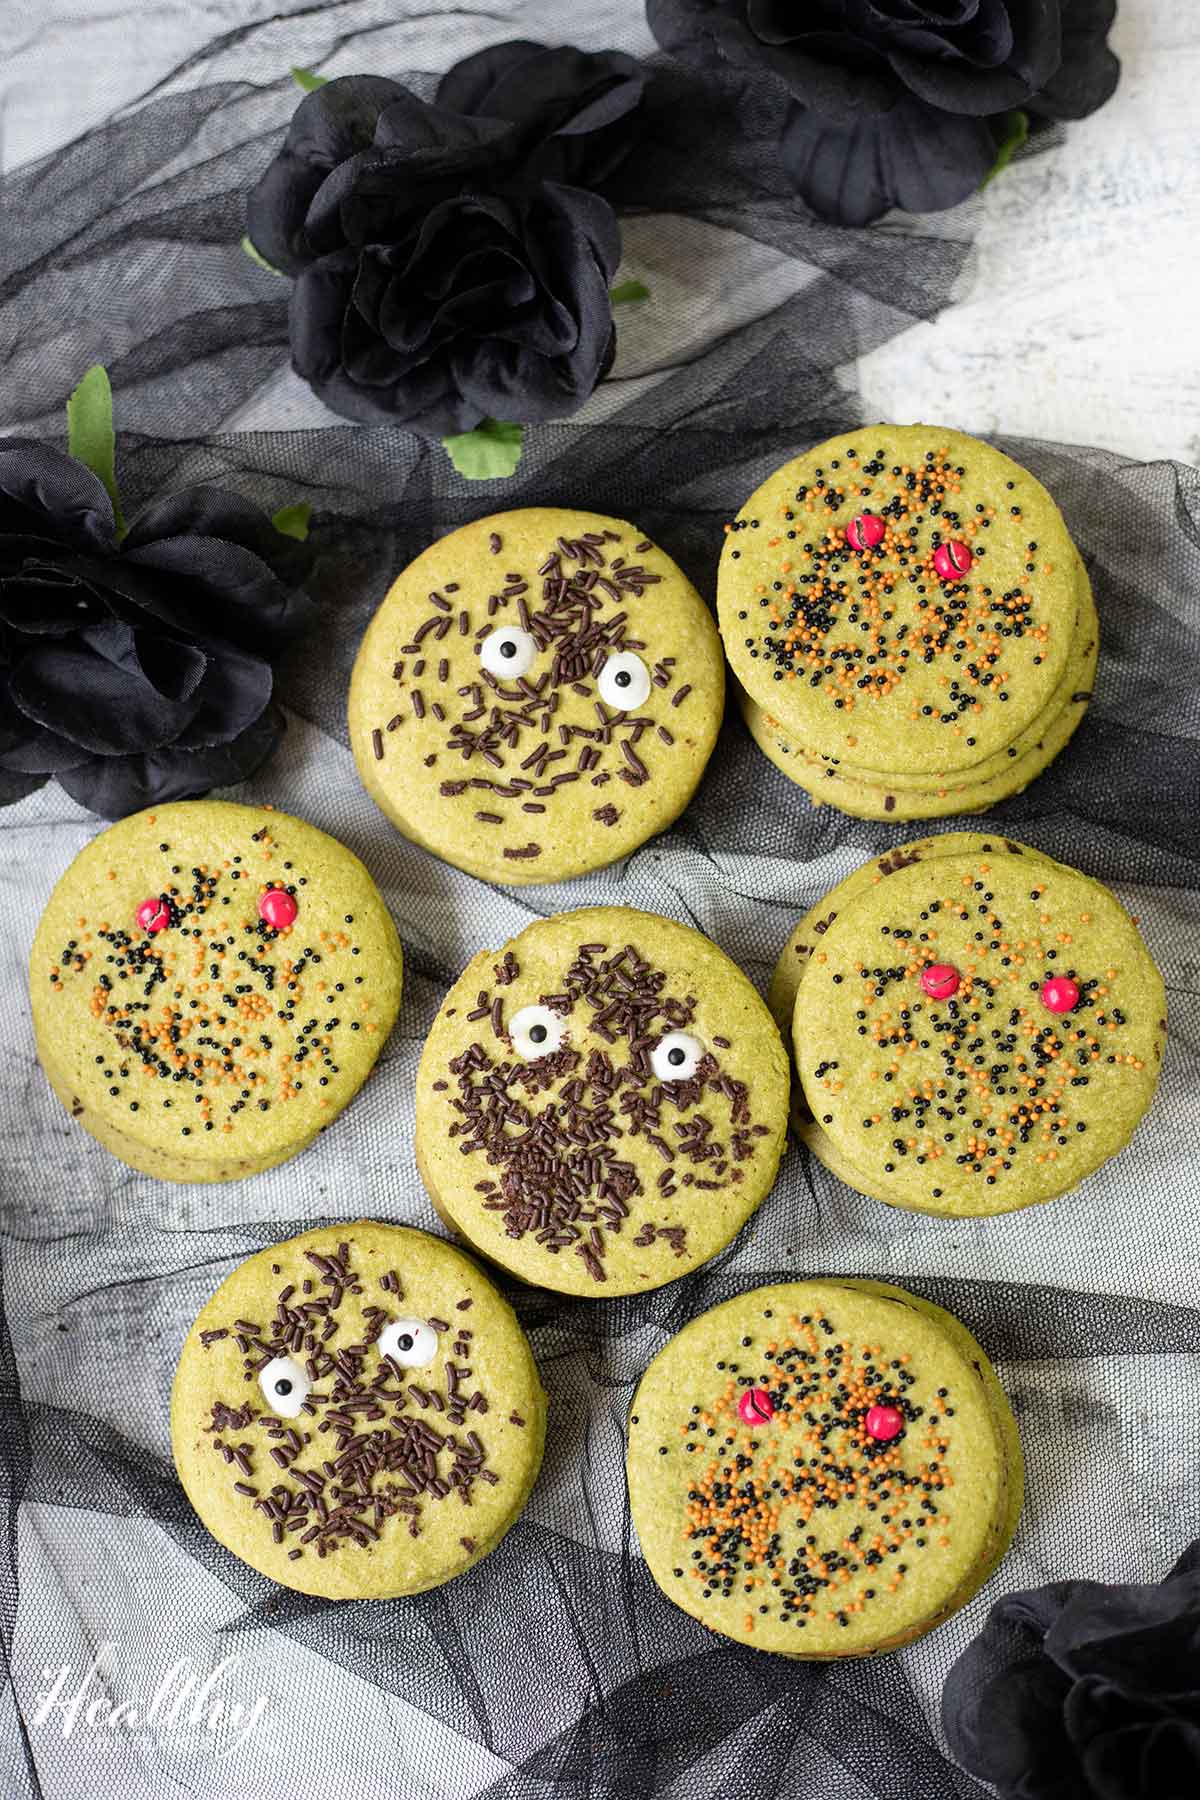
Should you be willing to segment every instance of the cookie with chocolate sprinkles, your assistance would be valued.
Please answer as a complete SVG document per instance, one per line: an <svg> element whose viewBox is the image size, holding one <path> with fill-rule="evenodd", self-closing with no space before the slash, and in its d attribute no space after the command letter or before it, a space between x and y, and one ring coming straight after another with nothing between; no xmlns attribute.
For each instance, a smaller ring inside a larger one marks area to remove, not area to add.
<svg viewBox="0 0 1200 1800"><path fill-rule="evenodd" d="M900 850L885 879L842 883L819 909L826 927L807 944L792 1010L793 1050L804 1099L799 1132L813 1153L853 1188L902 1207L954 1216L983 1216L1046 1200L1074 1188L1125 1145L1154 1097L1166 1036L1166 990L1133 919L1103 885L1026 847L991 838L977 845L916 856Z"/></svg>
<svg viewBox="0 0 1200 1800"><path fill-rule="evenodd" d="M761 1287L726 1302L689 1323L652 1361L631 1403L627 1467L633 1521L650 1574L669 1599L716 1632L763 1650L812 1660L864 1656L901 1648L945 1621L977 1592L1001 1561L1016 1528L1022 1502L1023 1466L1015 1419L985 1352L958 1320L923 1298L877 1282L832 1279Z"/></svg>
<svg viewBox="0 0 1200 1800"><path fill-rule="evenodd" d="M171 1435L176 1467L189 1498L210 1534L259 1573L292 1589L329 1598L382 1598L428 1590L467 1570L494 1548L521 1512L541 1465L547 1404L529 1345L510 1307L469 1256L425 1232L367 1221L316 1229L254 1255L235 1269L203 1307L183 1345L171 1398Z"/></svg>
<svg viewBox="0 0 1200 1800"><path fill-rule="evenodd" d="M702 600L672 559L626 521L571 509L531 508L480 518L433 544L398 576L367 630L355 665L349 697L350 739L363 785L401 832L462 870L506 885L553 882L605 867L668 826L689 803L715 743L723 710L724 659L714 620Z"/></svg>
<svg viewBox="0 0 1200 1800"><path fill-rule="evenodd" d="M718 588L721 631L753 736L775 764L816 798L859 816L915 819L980 809L1028 784L1068 740L1090 698L1098 634L1087 578L1061 515L1047 491L1015 462L977 440L941 428L876 426L829 442L779 469L751 498L727 531Z"/></svg>
<svg viewBox="0 0 1200 1800"><path fill-rule="evenodd" d="M592 908L537 920L499 950L480 952L448 994L425 1044L417 1079L415 1155L431 1199L445 1222L481 1253L531 1284L571 1294L605 1297L658 1287L706 1262L732 1239L773 1185L786 1133L788 1072L786 1052L766 1007L748 980L710 940L671 920L623 908Z"/></svg>
<svg viewBox="0 0 1200 1800"><path fill-rule="evenodd" d="M375 884L357 857L326 833L274 809L200 800L170 804L126 818L93 837L56 885L37 929L30 964L32 1012L39 1057L53 1088L72 1116L112 1153L137 1170L168 1180L216 1182L253 1174L293 1157L334 1121L368 1076L398 1014L403 957L394 925Z"/></svg>

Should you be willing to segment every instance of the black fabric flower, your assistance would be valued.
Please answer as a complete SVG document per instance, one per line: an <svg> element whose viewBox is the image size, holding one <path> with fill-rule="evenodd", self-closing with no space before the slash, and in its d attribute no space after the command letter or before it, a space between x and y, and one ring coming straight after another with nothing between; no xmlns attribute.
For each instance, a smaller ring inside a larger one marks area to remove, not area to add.
<svg viewBox="0 0 1200 1800"><path fill-rule="evenodd" d="M390 79L360 75L328 81L300 102L278 155L248 199L249 238L266 260L296 277L289 313L293 365L332 409L357 420L398 422L433 437L472 430L486 416L527 423L570 414L584 402L612 363L615 339L608 289L619 259L620 235L612 208L589 188L613 169L631 147L644 79L634 59L615 52L592 55L519 41L481 52L450 70L431 105Z"/></svg>
<svg viewBox="0 0 1200 1800"><path fill-rule="evenodd" d="M1120 70L1105 41L1115 15L1115 0L808 0L647 0L648 20L660 44L675 55L702 66L721 59L742 69L763 69L784 83L793 99L781 148L785 164L804 200L821 216L842 224L863 225L892 206L927 212L955 205L977 189L994 163L1006 113L1018 108L1054 119L1081 118L1110 98Z"/></svg>
<svg viewBox="0 0 1200 1800"><path fill-rule="evenodd" d="M1188 1550L1161 1584L1114 1586L1091 1582L1067 1582L1009 1595L992 1608L982 1632L952 1668L943 1693L943 1726L954 1755L971 1773L994 1784L1004 1800L1183 1800L1200 1793L1200 1546Z"/></svg>
<svg viewBox="0 0 1200 1800"><path fill-rule="evenodd" d="M247 776L273 748L284 724L272 700L271 656L311 621L311 604L295 587L309 560L301 544L287 540L249 503L215 488L197 487L151 503L118 544L110 495L83 463L40 441L0 439L0 802L14 801L54 776L81 805L112 819L151 804L195 795Z"/></svg>

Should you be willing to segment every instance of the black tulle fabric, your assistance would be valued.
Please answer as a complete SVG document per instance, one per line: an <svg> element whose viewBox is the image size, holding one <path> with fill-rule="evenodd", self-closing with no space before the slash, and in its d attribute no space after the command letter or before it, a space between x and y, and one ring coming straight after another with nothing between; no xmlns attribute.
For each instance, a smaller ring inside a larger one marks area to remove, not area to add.
<svg viewBox="0 0 1200 1800"><path fill-rule="evenodd" d="M5 1780L14 1797L104 1792L95 1745L35 1733L27 1615L35 1613L38 1662L109 1628L152 1648L181 1618L205 1621L219 1652L268 1648L279 1669L299 1658L309 1693L287 1713L272 1800L306 1790L308 1768L336 1769L353 1800L394 1792L419 1751L415 1792L516 1800L985 1800L985 1788L951 1761L935 1724L940 1681L983 1614L951 1623L913 1654L834 1668L776 1660L710 1636L653 1588L632 1539L621 1464L622 1421L644 1364L688 1318L751 1284L822 1271L881 1275L949 1307L981 1338L1015 1396L1030 1466L1029 1534L989 1593L1075 1572L1083 1532L1114 1577L1153 1579L1200 1528L1187 1419L1169 1433L1200 1349L1200 1308L1174 1291L1200 1192L1178 1093L1196 1090L1200 1048L1186 949L1200 872L1200 483L1194 471L1050 445L1009 443L1061 499L1095 582L1106 645L1096 699L1070 748L1030 790L998 809L996 827L1138 893L1175 972L1165 1124L1140 1138L1112 1179L1023 1221L1019 1275L998 1256L1011 1228L916 1219L856 1198L796 1149L751 1227L709 1268L648 1296L585 1303L515 1292L551 1395L547 1468L528 1512L497 1551L459 1583L404 1601L345 1607L276 1590L206 1536L182 1494L165 1448L169 1367L193 1313L235 1261L317 1220L369 1213L436 1228L413 1171L405 1126L418 1047L461 960L448 943L496 941L519 918L589 902L664 910L709 932L762 985L796 917L848 863L913 833L815 810L759 755L731 715L694 805L664 839L588 883L513 896L458 876L397 841L352 795L323 797L343 766L345 684L363 628L395 571L439 534L499 506L576 503L636 519L710 595L722 519L786 455L856 421L856 404L836 370L946 302L969 254L970 216L941 219L936 232L827 229L798 209L775 153L787 101L754 74L705 78L664 64L647 95L644 139L608 183L619 213L677 214L721 232L727 254L787 259L803 277L779 303L625 390L603 423L558 422L531 430L518 474L504 485L463 483L438 448L391 426L240 430L239 417L287 367L286 298L239 250L246 193L279 143L295 97L250 29L236 44L255 80L173 88L9 181L0 244L0 419L48 437L82 368L104 359L116 390L126 506L215 479L266 509L311 501L319 645L286 656L277 687L294 723L264 794L327 823L367 859L397 914L407 958L405 1013L373 1080L323 1144L280 1172L217 1190L173 1189L132 1176L53 1110L22 1038L26 1085L7 1088L0 1367L6 1535L0 1539L0 1650L16 1679ZM52 1579L19 1517L32 1511L129 1575L117 1626L95 1621L68 1574ZM5 814L13 857L63 867L69 822L26 813L36 795ZM350 1743L333 1736L321 1696L350 1682L379 1701ZM165 1743L139 1752L138 1777L148 1795L180 1787ZM183 1791L243 1797L237 1768L213 1763ZM432 96L435 78L399 66L383 71ZM14 984L36 906L8 952ZM103 311L66 301L104 290Z"/></svg>

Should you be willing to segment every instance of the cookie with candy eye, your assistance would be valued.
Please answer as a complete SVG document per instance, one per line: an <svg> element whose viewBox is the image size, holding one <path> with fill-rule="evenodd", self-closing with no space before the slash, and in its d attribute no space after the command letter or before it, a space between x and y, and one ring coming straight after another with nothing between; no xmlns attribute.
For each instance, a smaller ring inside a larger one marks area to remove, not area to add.
<svg viewBox="0 0 1200 1800"><path fill-rule="evenodd" d="M572 509L530 508L479 519L431 545L396 579L366 632L354 669L349 700L350 739L362 781L401 832L468 873L508 884L558 881L600 868L626 855L670 824L690 801L715 743L723 711L724 655L709 609L671 558L628 522Z"/></svg>
<svg viewBox="0 0 1200 1800"><path fill-rule="evenodd" d="M516 1521L536 1477L542 1457L546 1402L531 1351L510 1307L473 1261L445 1241L411 1229L361 1221L308 1232L253 1256L234 1270L203 1307L183 1345L172 1392L171 1427L175 1464L189 1498L210 1534L252 1568L292 1589L331 1598L383 1598L437 1587L482 1559Z"/></svg>
<svg viewBox="0 0 1200 1800"><path fill-rule="evenodd" d="M29 968L37 1053L54 1090L77 1121L124 1163L161 1179L210 1182L238 1178L277 1165L306 1147L350 1101L374 1065L398 1012L402 983L402 949L382 897L362 863L333 837L273 809L204 800L171 804L127 818L92 837L58 881L37 929Z"/></svg>
<svg viewBox="0 0 1200 1800"><path fill-rule="evenodd" d="M784 466L754 493L727 531L718 584L720 626L751 733L773 762L816 800L861 817L917 819L980 809L1026 786L1066 744L1090 698L1099 636L1087 576L1057 506L1026 470L986 444L940 427L881 425L831 441Z"/></svg>
<svg viewBox="0 0 1200 1800"><path fill-rule="evenodd" d="M655 1288L706 1262L732 1239L773 1185L786 1131L788 1076L786 1052L768 1011L751 984L716 946L685 925L625 908L590 908L537 920L499 950L480 952L448 994L425 1043L417 1079L415 1147L419 1169L438 1214L470 1245L528 1283L577 1295L608 1296Z"/></svg>
<svg viewBox="0 0 1200 1800"><path fill-rule="evenodd" d="M1103 885L1024 846L953 834L963 847L945 854L900 853L884 879L843 883L820 909L826 929L812 933L796 990L791 1023L795 1064L804 1099L796 1124L805 1143L836 1175L863 1193L916 1210L966 1217L1008 1211L1068 1192L1124 1147L1154 1097L1167 1033L1164 983L1131 917Z"/></svg>
<svg viewBox="0 0 1200 1800"><path fill-rule="evenodd" d="M807 1659L864 1656L900 1648L942 1623L969 1600L999 1564L1016 1528L1022 1501L1023 1465L1015 1419L985 1352L957 1319L918 1296L872 1281L826 1280L768 1286L740 1295L693 1320L652 1360L630 1406L627 1467L633 1522L650 1574L669 1599L713 1630L766 1651Z"/></svg>

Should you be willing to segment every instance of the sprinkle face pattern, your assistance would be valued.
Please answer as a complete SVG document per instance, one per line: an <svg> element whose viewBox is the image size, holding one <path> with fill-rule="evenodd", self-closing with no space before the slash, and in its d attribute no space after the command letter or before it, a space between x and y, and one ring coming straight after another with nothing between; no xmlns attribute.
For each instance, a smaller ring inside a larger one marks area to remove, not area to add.
<svg viewBox="0 0 1200 1800"><path fill-rule="evenodd" d="M838 439L776 473L727 526L719 580L721 628L733 667L748 697L805 756L837 759L885 783L888 769L943 776L1002 752L1049 704L1075 636L1078 603L1075 552L1056 508L1028 476L1024 502L1015 492L1019 471L989 448L950 432L937 449L927 432L884 427L876 440Z"/></svg>
<svg viewBox="0 0 1200 1800"><path fill-rule="evenodd" d="M843 962L840 949L813 948L805 983L815 974L827 985L841 1020L852 1021L856 1064L849 1084L839 1055L800 1063L806 1098L819 1124L850 1129L846 1090L873 1107L857 1120L862 1167L879 1166L884 1175L920 1168L931 1200L942 1198L946 1174L991 1188L1031 1163L1051 1178L1055 1163L1089 1131L1106 1127L1086 1093L1101 1073L1108 1094L1122 1074L1140 1085L1157 1017L1144 1008L1136 1018L1113 996L1123 972L1113 961L1093 962L1094 912L1079 902L1096 890L1068 872L1035 878L1006 864L996 883L990 861L946 858L928 864L925 886L913 871L897 872L878 892L894 904L872 928L877 955ZM954 987L945 995L941 945L948 939L961 945ZM909 912L900 889L926 898ZM1014 929L1005 915L1017 911L1025 922ZM997 885L1009 887L1008 903L997 895ZM1031 881L1025 894L1012 884Z"/></svg>
<svg viewBox="0 0 1200 1800"><path fill-rule="evenodd" d="M134 921L81 917L43 978L56 994L83 987L88 1011L104 1032L94 1061L106 1084L107 1097L132 1115L164 1112L182 1143L216 1132L234 1140L257 1138L264 1118L308 1092L320 1114L339 1095L342 1049L357 1034L378 1035L374 1000L360 971L354 913L340 914L337 928L305 931L300 901L309 880L301 861L280 852L270 824L252 832L217 865L181 860L166 837L157 844L159 891L138 906Z"/></svg>
<svg viewBox="0 0 1200 1800"><path fill-rule="evenodd" d="M734 1353L715 1364L711 1401L692 1408L678 1435L690 1468L674 1580L694 1586L699 1599L745 1597L744 1629L750 1633L765 1614L802 1632L817 1619L845 1627L881 1596L895 1594L909 1578L919 1584L922 1554L932 1545L949 1546L952 1528L945 1498L955 1479L954 1394L940 1387L933 1411L911 1398L920 1376L907 1353L895 1353L882 1343L853 1343L824 1315L800 1314L779 1322L780 1329L742 1338Z"/></svg>
<svg viewBox="0 0 1200 1800"><path fill-rule="evenodd" d="M677 1258L687 1254L687 1228L665 1204L687 1190L700 1196L740 1184L758 1139L772 1132L754 1119L748 1086L725 1070L720 1055L732 1047L726 1036L704 1044L688 1033L697 1003L694 995L670 993L667 976L631 944L581 943L553 991L518 1005L508 993L522 976L511 949L494 971L494 987L480 991L467 1018L480 1033L433 1084L450 1111L446 1132L479 1173L473 1184L482 1209L501 1215L508 1238L531 1236L551 1255L578 1256L594 1283L606 1281L605 1256L611 1240L625 1232L640 1249L665 1241ZM650 1146L663 1166L650 1192L624 1148L634 1139ZM685 1053L665 1077L656 1072L656 1058L662 1048ZM546 1038L533 1045L530 1016L536 1012Z"/></svg>
<svg viewBox="0 0 1200 1800"><path fill-rule="evenodd" d="M512 880L538 880L540 858L553 856L556 820L584 818L608 832L622 822L626 797L647 785L680 754L696 755L689 739L697 706L692 684L677 674L680 646L662 641L652 592L665 578L653 565L655 546L632 530L605 526L544 543L534 557L510 547L503 529L490 531L487 548L496 568L485 587L465 553L462 575L429 592L424 615L393 648L394 705L370 724L370 765L386 793L395 782L397 805L428 776L430 803L494 839ZM455 827L434 826L441 838L452 861Z"/></svg>
<svg viewBox="0 0 1200 1800"><path fill-rule="evenodd" d="M343 1241L324 1250L304 1250L310 1274L281 1286L273 1314L260 1320L237 1317L201 1333L205 1350L231 1339L240 1358L244 1387L214 1402L206 1427L213 1452L227 1465L233 1490L276 1544L289 1544L288 1560L333 1555L348 1541L365 1548L395 1530L418 1538L431 1506L469 1507L476 1484L498 1485L501 1477L490 1467L483 1423L490 1403L472 1377L472 1332L465 1320L470 1299L457 1303L453 1319L413 1320L405 1304L402 1278L391 1270L370 1285L378 1290L371 1299L354 1265L352 1242ZM349 1299L363 1300L347 1326L342 1310Z"/></svg>

